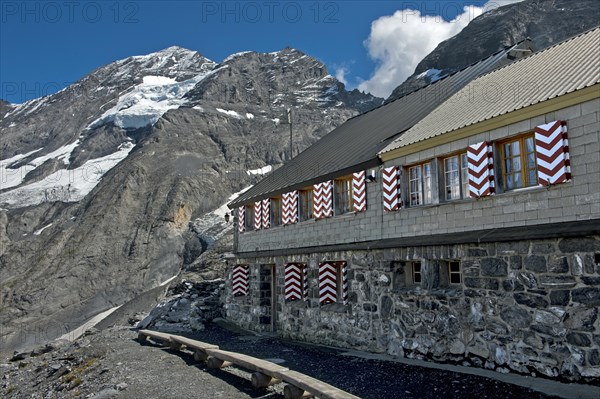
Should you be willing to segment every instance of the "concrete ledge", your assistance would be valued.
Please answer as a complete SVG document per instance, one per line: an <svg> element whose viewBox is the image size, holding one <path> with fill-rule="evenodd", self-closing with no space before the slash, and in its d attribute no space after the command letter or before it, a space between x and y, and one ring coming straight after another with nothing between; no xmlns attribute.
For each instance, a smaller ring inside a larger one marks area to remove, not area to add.
<svg viewBox="0 0 600 399"><path fill-rule="evenodd" d="M528 240L535 239L578 237L586 235L600 235L600 219L592 219L590 220L541 224L491 229L487 229L423 236L411 236L371 241L366 241L348 244L328 245L259 251L237 252L236 256L242 258L258 257L281 256L296 254L306 254L339 251L399 248L413 246L446 245Z"/></svg>

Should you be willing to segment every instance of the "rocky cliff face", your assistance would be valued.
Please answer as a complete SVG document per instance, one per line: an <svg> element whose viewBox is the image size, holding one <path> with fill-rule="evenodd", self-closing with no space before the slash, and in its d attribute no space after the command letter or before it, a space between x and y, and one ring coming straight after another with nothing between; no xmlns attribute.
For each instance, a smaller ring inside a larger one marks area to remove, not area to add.
<svg viewBox="0 0 600 399"><path fill-rule="evenodd" d="M417 66L413 75L395 89L386 101L393 100L471 64L503 48L527 38L531 38L535 49L542 49L600 24L600 10L597 0L525 0L525 1L504 6L485 13L472 21L457 35L439 44L436 49L424 58Z"/></svg>
<svg viewBox="0 0 600 399"><path fill-rule="evenodd" d="M190 50L174 47L145 56L131 57L100 68L60 92L19 105L1 104L0 191L0 320L3 349L22 347L64 334L97 313L119 304L177 274L184 261L195 255L186 242L197 239L188 222L220 206L233 193L254 183L261 175L246 172L269 165L276 166L288 157L289 137L286 109L292 108L295 151L299 151L353 115L382 103L382 99L346 90L317 60L291 48L269 54L239 53L217 64Z"/></svg>

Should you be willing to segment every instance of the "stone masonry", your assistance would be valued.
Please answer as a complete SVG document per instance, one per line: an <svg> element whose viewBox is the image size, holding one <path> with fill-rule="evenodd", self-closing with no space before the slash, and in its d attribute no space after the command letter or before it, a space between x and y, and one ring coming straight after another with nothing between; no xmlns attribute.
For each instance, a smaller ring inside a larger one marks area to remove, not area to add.
<svg viewBox="0 0 600 399"><path fill-rule="evenodd" d="M451 362L497 370L591 382L600 379L600 322L598 311L600 304L600 237L589 237L484 244L431 246L375 250L334 252L284 257L280 256L245 260L259 263L252 264L249 295L245 297L228 297L225 309L227 318L250 330L269 330L270 324L260 322L260 318L268 316L271 301L264 302L265 290L258 289L268 264L275 264L278 274L276 330L283 337L305 341L441 362ZM348 305L339 303L320 306L318 296L318 264L326 260L344 260L348 262L350 287ZM283 294L283 270L286 262L305 262L308 266L308 298L304 301L285 302ZM462 284L449 284L440 277L443 260L460 259ZM407 283L406 274L412 261L421 261L423 277L420 284Z"/></svg>

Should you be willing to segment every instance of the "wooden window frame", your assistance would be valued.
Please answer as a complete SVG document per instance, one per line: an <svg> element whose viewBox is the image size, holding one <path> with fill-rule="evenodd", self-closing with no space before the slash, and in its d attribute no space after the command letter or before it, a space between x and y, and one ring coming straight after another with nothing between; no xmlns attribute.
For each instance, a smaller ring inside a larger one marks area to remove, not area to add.
<svg viewBox="0 0 600 399"><path fill-rule="evenodd" d="M442 164L444 180L444 197L445 201L453 201L470 198L469 189L468 160L466 152L460 152L458 153L451 154L442 158ZM454 198L448 198L449 188L455 186L449 185L448 178L448 171L446 161L452 158L456 158L457 162L457 168L455 171L458 176L458 197Z"/></svg>
<svg viewBox="0 0 600 399"><path fill-rule="evenodd" d="M302 189L298 191L298 222L302 222L314 219L314 215L313 190L312 188L305 188L307 189ZM307 198L306 205L306 209L304 213L302 203L306 196L306 200ZM309 215L303 215L306 211Z"/></svg>
<svg viewBox="0 0 600 399"><path fill-rule="evenodd" d="M538 184L537 179L537 155L535 149L535 138L533 132L524 134L500 141L496 144L499 150L500 160L500 168L502 180L502 187L505 192L523 188L535 186ZM519 152L518 156L507 156L506 151L506 145L511 145L516 142L519 142ZM507 160L518 158L520 163L520 168L509 173L507 170ZM521 177L522 185L517 187L514 182L514 176L520 173ZM531 138L533 151L527 152L526 140ZM528 162L528 156L533 155L534 168L530 168ZM530 181L529 173L533 171L534 173L534 181ZM508 180L508 176L512 176L512 186L509 188Z"/></svg>
<svg viewBox="0 0 600 399"><path fill-rule="evenodd" d="M456 260L449 260L448 262L447 260L448 274L448 284L451 285L458 285L462 284L463 281L462 276L462 270L460 261ZM453 271L452 268L453 265L457 266L458 270ZM458 276L458 281L453 281L453 276Z"/></svg>
<svg viewBox="0 0 600 399"><path fill-rule="evenodd" d="M270 222L270 226L271 228L283 225L282 209L283 205L282 197L274 197L270 199L269 214Z"/></svg>
<svg viewBox="0 0 600 399"><path fill-rule="evenodd" d="M411 275L411 280L413 285L420 285L422 281L422 262L418 261L414 262L410 262Z"/></svg>
<svg viewBox="0 0 600 399"><path fill-rule="evenodd" d="M246 231L250 231L254 230L254 205L247 205L243 207L245 207L244 218L244 223L245 229Z"/></svg>
<svg viewBox="0 0 600 399"><path fill-rule="evenodd" d="M334 215L341 215L353 212L354 208L353 193L353 182L352 175L342 178L334 179L333 183ZM338 204L339 198L343 198L343 207L340 209ZM345 190L343 190L340 197L340 191L338 187L343 184Z"/></svg>
<svg viewBox="0 0 600 399"><path fill-rule="evenodd" d="M432 160L428 161L406 167L408 174L408 203L410 207L429 205L433 203L433 169ZM424 172L427 165L429 169L428 180L429 178L429 186L427 191L425 186L426 176ZM413 180L412 171L417 169L418 167L420 171L420 176L414 179ZM418 183L420 191L413 191L413 181ZM417 201L414 201L413 195L418 194ZM426 201L427 197L429 201Z"/></svg>

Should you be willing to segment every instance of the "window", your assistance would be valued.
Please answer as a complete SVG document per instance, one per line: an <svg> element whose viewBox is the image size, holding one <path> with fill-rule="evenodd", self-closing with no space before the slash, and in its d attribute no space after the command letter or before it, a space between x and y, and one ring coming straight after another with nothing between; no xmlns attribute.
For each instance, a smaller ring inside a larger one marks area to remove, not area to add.
<svg viewBox="0 0 600 399"><path fill-rule="evenodd" d="M270 211L270 215L271 227L273 227L278 226L282 224L282 202L281 198L271 198Z"/></svg>
<svg viewBox="0 0 600 399"><path fill-rule="evenodd" d="M299 220L300 222L312 219L313 217L313 192L311 188L306 190L299 190Z"/></svg>
<svg viewBox="0 0 600 399"><path fill-rule="evenodd" d="M533 135L525 135L500 144L502 163L502 174L503 186L505 190L510 190L525 187L537 185L537 170L536 163L535 144Z"/></svg>
<svg viewBox="0 0 600 399"><path fill-rule="evenodd" d="M422 264L419 260L414 262L406 262L408 263L401 262L404 265L405 283L406 286L420 285L422 281Z"/></svg>
<svg viewBox="0 0 600 399"><path fill-rule="evenodd" d="M254 206L252 205L247 205L249 206L245 206L245 219L244 223L246 231L249 231L254 229Z"/></svg>
<svg viewBox="0 0 600 399"><path fill-rule="evenodd" d="M414 206L432 203L432 196L431 163L428 162L423 164L417 165L409 168L409 179L410 201L410 205Z"/></svg>
<svg viewBox="0 0 600 399"><path fill-rule="evenodd" d="M421 262L413 262L412 265L412 282L415 284L420 284L421 282Z"/></svg>
<svg viewBox="0 0 600 399"><path fill-rule="evenodd" d="M445 192L445 200L454 200L469 197L468 159L466 153L453 156L444 159L444 170Z"/></svg>
<svg viewBox="0 0 600 399"><path fill-rule="evenodd" d="M452 284L459 284L462 282L460 266L460 262L458 261L449 261L448 264L449 283Z"/></svg>
<svg viewBox="0 0 600 399"><path fill-rule="evenodd" d="M335 180L334 193L334 207L335 215L338 215L353 211L352 188L352 178L345 179Z"/></svg>

